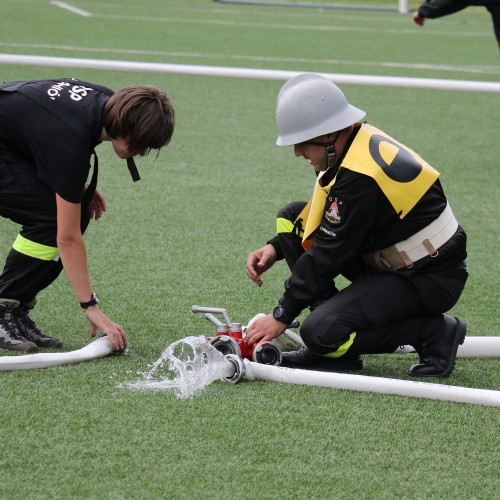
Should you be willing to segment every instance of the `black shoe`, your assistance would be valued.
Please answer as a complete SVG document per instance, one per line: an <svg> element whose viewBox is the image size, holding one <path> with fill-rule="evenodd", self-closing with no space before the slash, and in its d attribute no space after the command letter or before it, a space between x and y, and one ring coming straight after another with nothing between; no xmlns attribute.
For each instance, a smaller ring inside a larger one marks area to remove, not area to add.
<svg viewBox="0 0 500 500"><path fill-rule="evenodd" d="M15 310L19 307L20 301L8 299L0 299L0 348L16 351L31 353L37 352L38 348L36 344L23 337L15 317Z"/></svg>
<svg viewBox="0 0 500 500"><path fill-rule="evenodd" d="M34 343L39 347L50 348L63 348L63 341L57 336L49 336L40 331L40 330L29 315L29 312L32 307L26 304L21 304L14 312L17 323L22 336L28 340Z"/></svg>
<svg viewBox="0 0 500 500"><path fill-rule="evenodd" d="M293 368L312 369L318 368L327 369L333 371L358 371L364 368L363 360L358 356L347 358L331 358L316 354L307 347L303 347L297 351L285 352L282 353L282 361L280 366Z"/></svg>
<svg viewBox="0 0 500 500"><path fill-rule="evenodd" d="M420 358L420 363L411 367L409 374L413 376L424 377L448 377L452 372L454 368L457 351L459 345L463 344L466 334L466 322L457 318L445 315L443 329L437 332L427 339L419 346L415 346Z"/></svg>

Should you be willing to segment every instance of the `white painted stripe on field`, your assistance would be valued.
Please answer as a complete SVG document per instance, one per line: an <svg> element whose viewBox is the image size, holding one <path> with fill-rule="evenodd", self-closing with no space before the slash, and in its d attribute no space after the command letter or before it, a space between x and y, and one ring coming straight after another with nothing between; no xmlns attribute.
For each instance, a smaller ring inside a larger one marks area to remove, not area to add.
<svg viewBox="0 0 500 500"><path fill-rule="evenodd" d="M373 13L364 16L359 14L353 15L336 12L294 12L277 12L257 10L245 10L244 15L246 19L252 16L256 18L266 17L267 19L275 17L282 19L301 19L302 21L313 20L315 23L320 18L323 22L344 20L360 22L368 22L371 24L378 22L393 24L401 24L412 26L413 22L411 16L403 15L403 16L388 12ZM485 27L490 20L490 16L486 13L484 16L488 21L482 22L480 16L461 16L458 22L455 17L449 18L441 18L432 20L433 24L438 23L443 26L459 26L463 29L464 26L476 26ZM241 15L241 13L237 14L234 10L214 9L210 14L218 14L230 16ZM177 8L176 10L180 12L192 12L192 9L183 9ZM417 31L421 28L416 28Z"/></svg>
<svg viewBox="0 0 500 500"><path fill-rule="evenodd" d="M306 63L318 65L343 65L377 67L398 68L439 71L447 71L477 74L500 74L500 65L480 65L476 66L417 63L405 63L386 61L367 61L332 59L321 59L290 57L258 56L235 54L217 54L198 52L166 51L130 49L121 49L98 47L100 48L65 45L43 44L34 44L11 42L0 42L0 46L58 50L62 51L137 55L149 55L167 57L175 57L232 60L240 61L244 60L262 62Z"/></svg>
<svg viewBox="0 0 500 500"><path fill-rule="evenodd" d="M287 80L305 72L303 71L293 71L258 69L221 67L140 62L71 58L52 57L25 55L0 54L0 63L8 64L80 68L101 69L106 70L180 74L271 80ZM361 75L326 73L320 73L337 84L350 84L372 86L416 88L471 91L500 93L500 83L492 82L401 77L393 77L370 75Z"/></svg>
<svg viewBox="0 0 500 500"><path fill-rule="evenodd" d="M55 6L69 11L81 16L87 17L91 17L93 15L92 14L88 12L78 8L72 5L67 3L54 0L51 0L50 4Z"/></svg>
<svg viewBox="0 0 500 500"><path fill-rule="evenodd" d="M215 0L222 4L231 4L258 7L274 7L297 8L331 9L364 11L368 10L375 11L389 12L398 11L397 5L391 6L363 5L350 5L346 3L342 4L313 2L293 2L279 1L275 2L254 0Z"/></svg>
<svg viewBox="0 0 500 500"><path fill-rule="evenodd" d="M360 33L392 34L401 35L420 35L418 28L408 29L382 29L362 27L353 27L329 25L311 25L252 22L237 22L225 20L191 19L164 17L135 16L104 14L93 16L99 18L122 21L168 23L195 24L235 27L241 27L261 29L311 31L334 31ZM483 37L492 36L484 31L473 32L459 31L455 32L447 31L433 31L427 30L425 35L430 36Z"/></svg>

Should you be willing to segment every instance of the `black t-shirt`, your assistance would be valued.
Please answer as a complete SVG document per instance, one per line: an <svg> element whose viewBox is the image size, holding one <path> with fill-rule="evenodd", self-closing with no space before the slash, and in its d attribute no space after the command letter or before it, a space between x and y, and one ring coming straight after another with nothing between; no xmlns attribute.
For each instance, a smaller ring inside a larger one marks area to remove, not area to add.
<svg viewBox="0 0 500 500"><path fill-rule="evenodd" d="M38 178L48 185L53 191L67 201L74 203L80 203L85 182L88 176L90 167L90 159L101 134L104 105L114 92L109 89L90 83L72 79L57 79L13 84L10 88L3 85L4 90L0 92L0 157L6 162L24 161L32 164L36 170Z"/></svg>

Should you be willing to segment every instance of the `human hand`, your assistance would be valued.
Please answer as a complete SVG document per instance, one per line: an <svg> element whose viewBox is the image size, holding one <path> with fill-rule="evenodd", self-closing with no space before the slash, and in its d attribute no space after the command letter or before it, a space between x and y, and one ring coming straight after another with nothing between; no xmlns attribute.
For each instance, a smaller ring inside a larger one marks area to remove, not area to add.
<svg viewBox="0 0 500 500"><path fill-rule="evenodd" d="M423 26L425 22L425 18L420 16L418 10L415 10L412 15L413 20L417 25L422 26Z"/></svg>
<svg viewBox="0 0 500 500"><path fill-rule="evenodd" d="M247 274L249 278L257 284L257 286L261 287L263 283L260 275L272 267L276 261L277 256L276 251L273 245L269 244L249 254L246 265Z"/></svg>
<svg viewBox="0 0 500 500"><path fill-rule="evenodd" d="M120 325L113 322L95 305L85 309L86 315L91 324L91 328L90 331L91 337L94 337L99 329L105 332L112 343L116 350L121 350L125 348L125 342L127 338L125 331Z"/></svg>
<svg viewBox="0 0 500 500"><path fill-rule="evenodd" d="M99 220L100 218L106 210L107 206L103 196L102 195L99 190L96 189L89 203L89 214L91 219Z"/></svg>
<svg viewBox="0 0 500 500"><path fill-rule="evenodd" d="M246 330L246 339L249 346L260 343L267 342L281 335L286 329L288 325L275 319L272 315L267 315L256 319Z"/></svg>

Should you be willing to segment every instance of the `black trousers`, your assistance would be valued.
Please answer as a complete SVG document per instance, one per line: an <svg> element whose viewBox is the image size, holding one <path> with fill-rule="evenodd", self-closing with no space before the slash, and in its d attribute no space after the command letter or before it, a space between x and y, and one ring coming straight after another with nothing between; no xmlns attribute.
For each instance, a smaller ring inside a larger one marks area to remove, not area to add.
<svg viewBox="0 0 500 500"><path fill-rule="evenodd" d="M435 19L453 14L472 6L484 6L490 12L493 24L493 28L497 42L500 49L500 3L496 0L441 0L436 0L432 2L428 0L421 4L419 9L424 13L424 17Z"/></svg>
<svg viewBox="0 0 500 500"><path fill-rule="evenodd" d="M301 325L300 334L305 344L316 353L336 357L375 353L389 353L403 345L415 346L443 326L443 314L454 306L462 293L467 277L467 272L459 267L440 272L419 272L410 270L382 273L370 268L360 259L342 273L351 283L339 292L332 283L331 294L317 303ZM293 232L278 234L278 242L290 269L304 251L301 245L301 238ZM306 202L292 202L279 212L278 217L294 221L304 206Z"/></svg>
<svg viewBox="0 0 500 500"><path fill-rule="evenodd" d="M486 6L492 17L494 32L500 49L500 5L496 2L489 2Z"/></svg>
<svg viewBox="0 0 500 500"><path fill-rule="evenodd" d="M10 219L21 226L20 235L32 242L51 247L57 247L57 214L55 194L48 186L37 178L34 166L27 162L17 159L11 160L5 155L0 155L0 216ZM12 248L7 257L3 271L0 277L0 298L6 298L29 302L42 290L49 286L59 275L63 267L60 259L52 260L43 260L20 253ZM81 229L83 234L89 223L90 219L87 203L82 203L82 210Z"/></svg>

